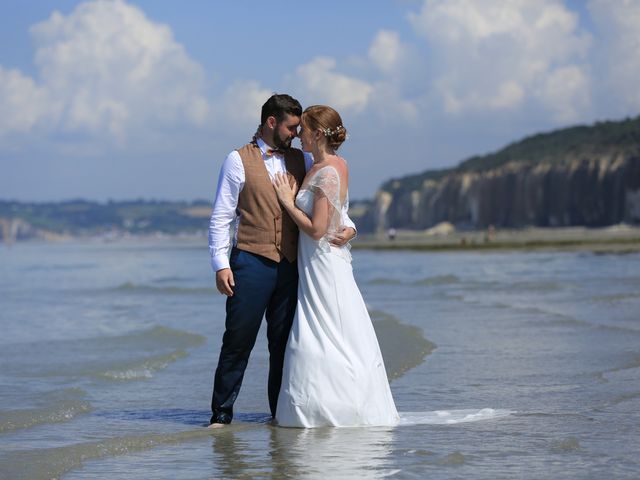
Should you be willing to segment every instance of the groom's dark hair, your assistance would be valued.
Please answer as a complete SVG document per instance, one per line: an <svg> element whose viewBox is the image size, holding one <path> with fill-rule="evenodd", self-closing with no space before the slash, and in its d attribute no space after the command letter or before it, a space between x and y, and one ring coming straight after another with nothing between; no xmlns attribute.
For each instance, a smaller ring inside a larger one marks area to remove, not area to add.
<svg viewBox="0 0 640 480"><path fill-rule="evenodd" d="M300 117L302 114L302 107L299 101L287 94L274 94L268 99L262 107L261 114L261 124L264 125L268 117L273 116L279 122L283 120L286 114Z"/></svg>

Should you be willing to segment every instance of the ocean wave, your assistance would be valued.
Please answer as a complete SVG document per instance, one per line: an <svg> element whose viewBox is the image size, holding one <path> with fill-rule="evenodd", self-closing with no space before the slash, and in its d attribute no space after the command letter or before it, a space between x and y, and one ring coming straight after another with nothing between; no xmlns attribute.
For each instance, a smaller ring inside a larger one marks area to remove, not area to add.
<svg viewBox="0 0 640 480"><path fill-rule="evenodd" d="M16 430L28 428L44 424L59 423L69 421L79 415L87 413L93 410L91 404L85 398L87 393L82 390L77 388L71 388L43 394L41 399L46 405L41 407L4 411L0 412L0 433L4 433Z"/></svg>
<svg viewBox="0 0 640 480"><path fill-rule="evenodd" d="M93 442L79 443L62 447L36 449L19 451L4 454L0 459L0 470L3 474L3 478L34 480L59 478L70 471L81 467L85 461L130 454L155 448L160 446L176 444L208 437L219 432L211 429L200 428L181 432L162 434L150 434L138 436L127 436L111 438Z"/></svg>
<svg viewBox="0 0 640 480"><path fill-rule="evenodd" d="M182 349L202 345L207 341L205 336L185 331L163 326L154 326L147 329L130 332L120 335L90 338L83 341L86 344L93 344L93 347L100 346L108 348L131 349L133 348L138 349L171 348Z"/></svg>
<svg viewBox="0 0 640 480"><path fill-rule="evenodd" d="M611 373L620 372L625 370L629 370L633 369L640 368L640 354L636 353L630 356L628 361L621 365L617 367L612 368L603 372L604 373Z"/></svg>
<svg viewBox="0 0 640 480"><path fill-rule="evenodd" d="M113 366L106 370L90 371L85 372L87 375L117 381L128 381L152 378L154 373L165 368L170 364L179 359L187 356L187 351L179 350L168 354L161 355Z"/></svg>
<svg viewBox="0 0 640 480"><path fill-rule="evenodd" d="M569 315L560 313L550 312L544 309L535 307L526 307L508 306L512 309L524 313L530 313L534 316L526 323L532 323L539 326L546 325L550 326L565 327L588 328L593 328L595 325L585 320L578 319Z"/></svg>
<svg viewBox="0 0 640 480"><path fill-rule="evenodd" d="M506 291L524 292L528 293L535 292L555 292L569 287L572 285L568 283L560 283L553 281L519 281L521 282L504 283L500 283L496 286Z"/></svg>
<svg viewBox="0 0 640 480"><path fill-rule="evenodd" d="M98 264L90 263L73 264L69 263L70 264L44 264L30 265L23 270L27 272L50 271L62 271L85 270L94 269L98 267Z"/></svg>
<svg viewBox="0 0 640 480"><path fill-rule="evenodd" d="M181 348L198 346L203 344L207 341L205 336L163 326L155 326L145 330L120 336L121 337L110 337L119 342L126 340L138 341L143 340L145 341L150 340L156 343Z"/></svg>
<svg viewBox="0 0 640 480"><path fill-rule="evenodd" d="M442 274L411 281L394 278L377 277L367 282L372 285L380 285L429 286L454 285L470 291L489 291L493 293L497 291L509 293L518 293L522 292L529 293L542 293L553 292L573 287L571 283L561 283L554 281L525 281L505 282L494 280L470 279L464 279L454 274Z"/></svg>
<svg viewBox="0 0 640 480"><path fill-rule="evenodd" d="M542 294L570 289L574 288L574 284L569 282L561 282L544 280L536 281L527 280L521 281L501 281L488 279L484 280L476 278L477 279L461 279L457 282L465 291L478 292L487 292L494 294L497 292L510 294L511 293L516 294L523 293L527 294L536 293Z"/></svg>
<svg viewBox="0 0 640 480"><path fill-rule="evenodd" d="M160 325L156 325L142 330L137 330L117 335L106 335L91 337L51 340L47 340L14 343L2 347L6 349L16 349L17 353L30 350L39 351L50 349L55 352L77 350L95 351L102 350L111 351L115 349L127 350L138 349L169 348L183 348L199 346L206 342L205 336Z"/></svg>
<svg viewBox="0 0 640 480"><path fill-rule="evenodd" d="M182 282L191 280L192 279L187 277L173 276L163 276L165 277L160 277L153 279L153 283L157 283L162 284L169 283Z"/></svg>
<svg viewBox="0 0 640 480"><path fill-rule="evenodd" d="M593 325L596 329L600 330L609 331L622 332L628 334L633 334L637 335L640 334L640 329L629 327L617 325Z"/></svg>
<svg viewBox="0 0 640 480"><path fill-rule="evenodd" d="M624 402L636 400L636 399L640 398L640 392L629 392L627 393L623 393L616 396L606 402L604 406L613 406L618 405Z"/></svg>
<svg viewBox="0 0 640 480"><path fill-rule="evenodd" d="M407 281L391 278L374 278L367 283L374 285L398 285L421 286L428 286L443 285L459 283L461 280L455 275L440 275L428 277L413 281Z"/></svg>
<svg viewBox="0 0 640 480"><path fill-rule="evenodd" d="M3 366L4 372L21 378L30 377L42 378L75 377L87 377L114 380L136 380L150 378L158 371L165 368L170 364L187 355L187 349L204 344L207 340L204 336L162 326L156 326L151 328L120 335L65 340L32 342L25 344L14 344L6 347L3 356L12 360ZM26 351L34 352L34 355L24 355Z"/></svg>
<svg viewBox="0 0 640 480"><path fill-rule="evenodd" d="M449 425L489 420L507 417L515 412L504 409L483 408L478 410L470 409L429 411L425 412L399 412L400 418L400 425L421 425L425 424L442 425Z"/></svg>
<svg viewBox="0 0 640 480"><path fill-rule="evenodd" d="M614 304L623 302L636 300L640 299L640 293L636 292L630 292L626 293L622 293L605 295L601 295L592 297L592 300L596 302L603 303Z"/></svg>
<svg viewBox="0 0 640 480"><path fill-rule="evenodd" d="M401 285L405 284L405 282L399 279L387 278L375 278L371 280L368 283L372 285Z"/></svg>
<svg viewBox="0 0 640 480"><path fill-rule="evenodd" d="M600 382L605 383L609 382L608 374L614 374L628 370L640 368L640 354L635 353L628 359L629 360L621 365L606 370L595 372L591 375L595 378Z"/></svg>
<svg viewBox="0 0 640 480"><path fill-rule="evenodd" d="M163 286L158 286L143 284L138 284L130 282L126 282L116 287L109 290L124 293L152 294L173 295L208 295L215 292L214 286L206 287L184 287L171 285Z"/></svg>
<svg viewBox="0 0 640 480"><path fill-rule="evenodd" d="M437 275L439 276L428 277L418 281L412 283L415 285L429 286L436 285L445 285L459 283L461 282L460 278L455 275Z"/></svg>

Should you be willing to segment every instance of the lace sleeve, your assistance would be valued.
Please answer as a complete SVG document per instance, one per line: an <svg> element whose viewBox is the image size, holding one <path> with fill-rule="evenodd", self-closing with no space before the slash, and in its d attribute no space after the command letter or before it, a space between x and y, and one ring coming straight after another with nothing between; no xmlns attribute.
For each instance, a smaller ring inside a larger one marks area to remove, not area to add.
<svg viewBox="0 0 640 480"><path fill-rule="evenodd" d="M342 211L340 199L340 178L336 169L331 166L326 166L319 170L310 181L309 186L309 190L313 192L315 196L321 195L327 198L331 207L329 210L329 234L333 233L341 223L341 211Z"/></svg>
<svg viewBox="0 0 640 480"><path fill-rule="evenodd" d="M335 168L330 166L326 166L319 170L310 181L309 188L314 194L321 194L327 198L333 207L339 210L340 208L339 196L340 192L340 183L339 176Z"/></svg>

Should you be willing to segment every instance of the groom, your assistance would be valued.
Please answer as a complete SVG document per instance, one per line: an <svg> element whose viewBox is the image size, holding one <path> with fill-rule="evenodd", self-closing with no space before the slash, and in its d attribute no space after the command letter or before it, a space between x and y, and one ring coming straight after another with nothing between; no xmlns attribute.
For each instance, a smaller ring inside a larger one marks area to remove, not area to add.
<svg viewBox="0 0 640 480"><path fill-rule="evenodd" d="M214 381L210 427L220 426L232 422L233 405L238 395L251 351L264 315L267 322L267 334L270 357L269 362L268 394L271 413L275 418L277 400L281 384L285 349L296 308L298 275L296 262L298 235L297 226L278 202L272 183L275 173L286 173L300 186L307 170L312 166L313 158L290 146L297 134L303 109L298 101L287 94L273 94L262 107L260 127L254 141L230 153L222 165L209 228L209 247L218 290L227 297L225 331ZM343 215L346 227L333 243L343 245L355 236L355 227L346 214L346 206ZM229 228L235 220L233 248L229 259Z"/></svg>

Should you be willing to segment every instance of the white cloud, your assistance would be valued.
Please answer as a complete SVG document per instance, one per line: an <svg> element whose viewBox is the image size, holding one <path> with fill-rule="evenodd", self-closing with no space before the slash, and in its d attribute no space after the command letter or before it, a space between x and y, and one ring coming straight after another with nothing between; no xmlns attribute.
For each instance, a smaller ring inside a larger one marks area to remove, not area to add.
<svg viewBox="0 0 640 480"><path fill-rule="evenodd" d="M492 90L490 95L479 89L475 89L469 88L464 95L460 95L451 88L450 84L454 82L454 78L450 76L443 76L438 80L436 84L442 95L445 112L451 114L459 114L469 109L480 109L493 110L514 109L520 106L524 98L525 94L523 87L515 81L509 80L494 84L488 85Z"/></svg>
<svg viewBox="0 0 640 480"><path fill-rule="evenodd" d="M204 73L201 67L188 56L181 45L175 41L169 28L149 20L141 10L120 0L108 1L96 0L78 5L68 16L55 12L46 20L33 26L31 31L36 47L35 62L39 72L37 81L18 72L4 72L0 81L0 105L20 105L26 113L21 120L14 120L12 125L0 124L0 134L19 129L27 132L39 122L47 124L50 133L65 132L81 133L95 138L106 139L121 145L131 136L141 132L167 128L176 125L203 126L209 117L210 105L202 93L204 86Z"/></svg>
<svg viewBox="0 0 640 480"><path fill-rule="evenodd" d="M222 110L227 118L235 125L248 126L257 126L260 122L261 107L273 92L260 85L258 81L238 81L234 83L225 91Z"/></svg>
<svg viewBox="0 0 640 480"><path fill-rule="evenodd" d="M379 82L374 85L374 89L372 95L371 106L376 112L380 118L384 120L384 124L388 126L390 120L397 124L403 122L415 122L421 116L421 112L415 102L405 98L399 90L397 86L390 82ZM424 114L421 119L424 121Z"/></svg>
<svg viewBox="0 0 640 480"><path fill-rule="evenodd" d="M405 53L404 48L400 41L398 33L386 30L381 30L376 35L369 49L368 54L370 60L383 72L390 72L397 68L399 63L402 62Z"/></svg>
<svg viewBox="0 0 640 480"><path fill-rule="evenodd" d="M409 19L416 32L427 39L430 51L431 76L442 100L445 111L451 114L460 114L468 110L512 110L522 108L528 100L538 101L558 121L574 117L588 107L589 82L585 64L591 38L580 30L577 15L569 10L558 0L500 0L425 0L420 11L409 15ZM570 94L569 101L557 102L560 76L567 79L571 72L571 87L581 90Z"/></svg>
<svg viewBox="0 0 640 480"><path fill-rule="evenodd" d="M5 70L0 65L0 112L0 137L4 133L14 132L25 133L35 127L39 120L49 114L47 95L43 88L39 87L32 79L15 70Z"/></svg>
<svg viewBox="0 0 640 480"><path fill-rule="evenodd" d="M553 114L553 120L557 123L565 124L570 123L577 122L583 119L584 113L589 110L591 101L590 92L590 81L583 70L574 66L567 66L555 70L549 73L545 79L539 93L542 102Z"/></svg>
<svg viewBox="0 0 640 480"><path fill-rule="evenodd" d="M293 78L294 87L299 91L303 92L304 96L313 99L313 103L326 103L340 110L362 111L368 104L374 87L367 82L335 71L336 65L335 59L327 57L317 57L310 62L297 68Z"/></svg>
<svg viewBox="0 0 640 480"><path fill-rule="evenodd" d="M502 33L508 33L514 24L521 21L521 16L518 8L503 8L506 2L500 2L481 0L457 0L453 1L431 0L426 0L419 13L409 13L409 19L417 32L429 37L437 34L447 43L457 43L461 41L471 40L478 41Z"/></svg>
<svg viewBox="0 0 640 480"><path fill-rule="evenodd" d="M588 8L597 30L599 40L594 53L594 75L598 83L603 108L607 110L607 114L624 115L637 114L640 107L640 35L640 3L636 0L591 0L588 4Z"/></svg>
<svg viewBox="0 0 640 480"><path fill-rule="evenodd" d="M231 145L248 140L259 121L260 107L273 91L289 92L306 104L327 103L342 111L353 138L344 149L354 148L354 180L370 190L388 176L452 163L468 155L494 149L518 137L557 125L637 114L640 108L640 0L587 0L592 23L581 24L577 2L566 0L418 0L407 3L409 29L390 30L383 20L365 48L332 57L317 56L324 46L308 45L305 59L295 64L278 63L280 74L255 68L255 77L240 79L232 76L239 70L229 63L218 73L220 57L212 54L209 74L220 79L220 89L207 89L204 69L192 59L167 26L151 21L141 9L122 0L89 0L65 14L55 13L32 28L36 73L32 75L0 64L0 152L19 151L26 157L61 158L58 167L93 158L120 158L122 171L109 164L115 178L121 178L137 166L173 165L178 151L189 162L202 161L205 170L211 156L221 157ZM390 162L385 143L390 141L398 161ZM88 160L83 179L92 175L93 164ZM116 156L109 150L112 145L124 147ZM158 152L173 158L160 162Z"/></svg>

